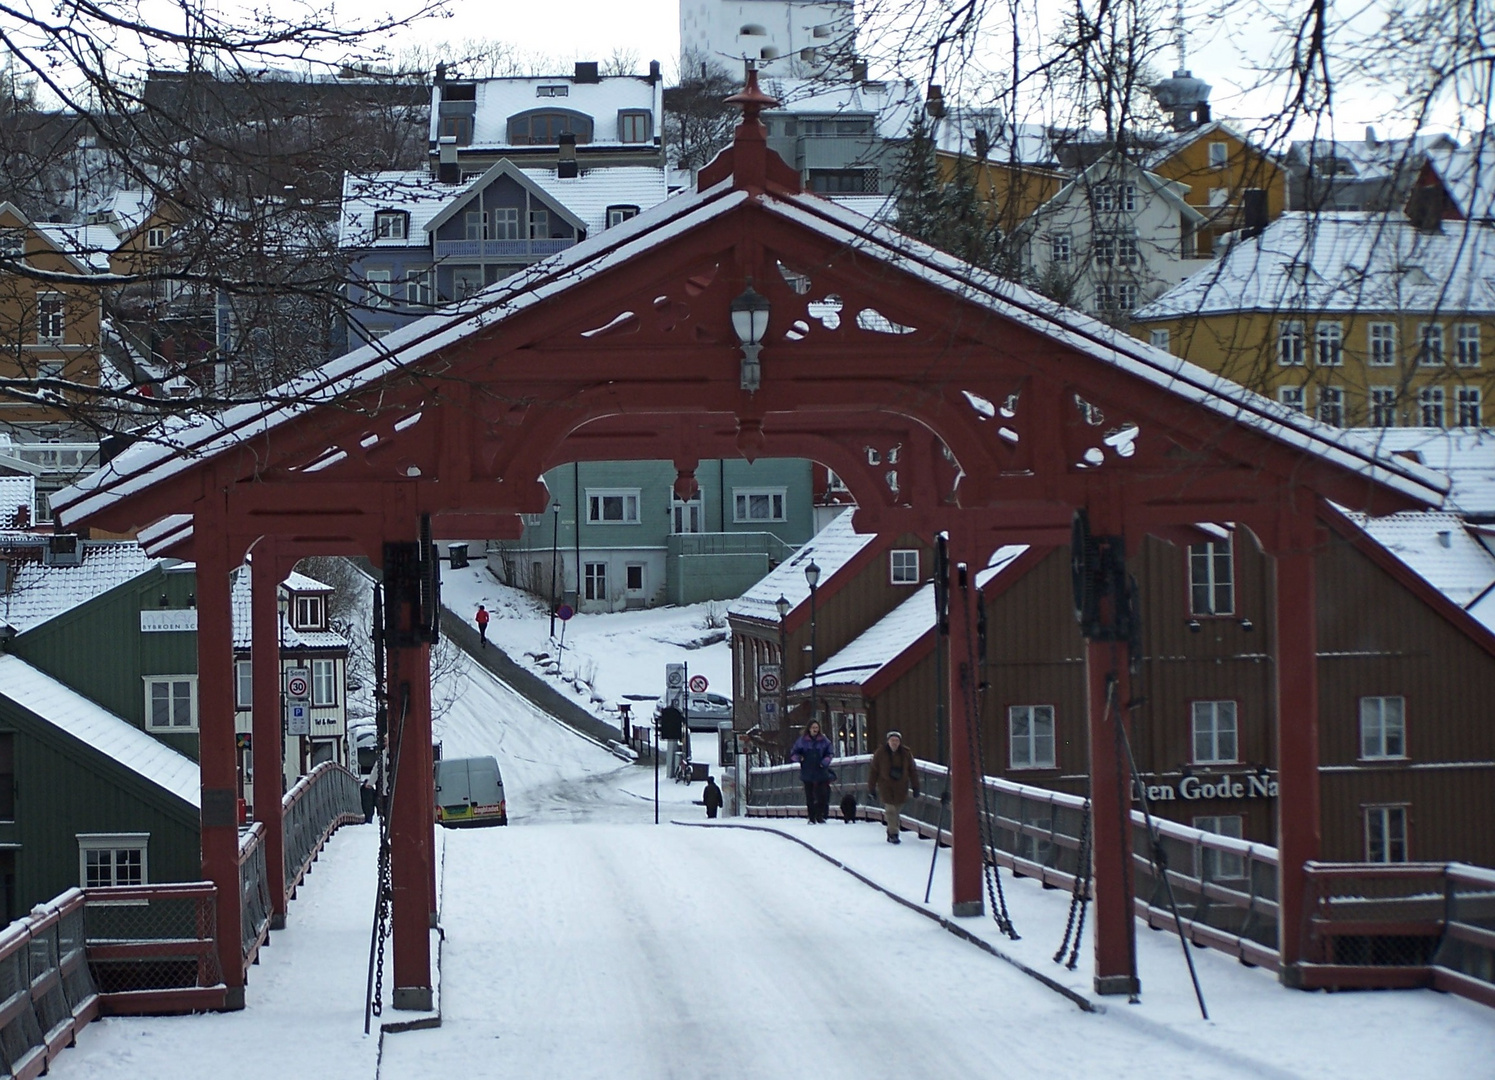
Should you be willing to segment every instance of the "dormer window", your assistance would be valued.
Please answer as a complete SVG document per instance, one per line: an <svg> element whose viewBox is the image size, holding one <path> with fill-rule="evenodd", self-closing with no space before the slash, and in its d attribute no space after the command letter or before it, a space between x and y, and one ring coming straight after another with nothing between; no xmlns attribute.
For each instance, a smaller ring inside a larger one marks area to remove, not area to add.
<svg viewBox="0 0 1495 1080"><path fill-rule="evenodd" d="M615 205L607 207L607 227L611 228L639 214L639 207L630 205Z"/></svg>
<svg viewBox="0 0 1495 1080"><path fill-rule="evenodd" d="M537 86L536 91L536 97L565 97L569 96L569 86L565 84L549 84Z"/></svg>
<svg viewBox="0 0 1495 1080"><path fill-rule="evenodd" d="M294 594L294 613L293 630L325 630L325 605L323 596L315 594Z"/></svg>
<svg viewBox="0 0 1495 1080"><path fill-rule="evenodd" d="M575 134L577 144L591 143L593 136L593 125L591 117L575 112L547 109L518 114L508 119L508 142L517 145L558 145L562 134Z"/></svg>
<svg viewBox="0 0 1495 1080"><path fill-rule="evenodd" d="M458 146L470 145L472 141L472 118L467 116L444 116L439 118L438 137L453 137Z"/></svg>
<svg viewBox="0 0 1495 1080"><path fill-rule="evenodd" d="M652 114L645 110L619 110L618 117L619 140L624 143L648 143L652 138Z"/></svg>
<svg viewBox="0 0 1495 1080"><path fill-rule="evenodd" d="M156 249L164 247L170 235L169 227L162 225L150 227L147 233L147 248Z"/></svg>
<svg viewBox="0 0 1495 1080"><path fill-rule="evenodd" d="M404 211L390 210L380 210L375 213L374 222L374 235L377 240L405 240L408 234L408 213Z"/></svg>

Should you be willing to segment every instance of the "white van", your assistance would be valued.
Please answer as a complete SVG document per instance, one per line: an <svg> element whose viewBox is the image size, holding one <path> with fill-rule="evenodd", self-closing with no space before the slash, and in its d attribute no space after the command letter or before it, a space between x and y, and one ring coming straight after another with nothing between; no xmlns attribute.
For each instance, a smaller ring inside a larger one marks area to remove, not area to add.
<svg viewBox="0 0 1495 1080"><path fill-rule="evenodd" d="M493 756L438 760L435 765L435 805L437 823L447 827L507 825L507 818L503 784L498 764Z"/></svg>

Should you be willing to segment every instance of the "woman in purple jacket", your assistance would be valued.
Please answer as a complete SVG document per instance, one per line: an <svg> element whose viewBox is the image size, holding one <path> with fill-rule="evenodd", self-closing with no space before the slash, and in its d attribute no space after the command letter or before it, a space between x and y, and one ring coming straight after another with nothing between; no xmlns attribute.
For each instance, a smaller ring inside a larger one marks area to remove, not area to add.
<svg viewBox="0 0 1495 1080"><path fill-rule="evenodd" d="M830 740L822 734L819 720L812 720L791 748L789 760L800 764L810 824L826 822L829 808L830 785L834 775L829 766L833 755L833 749Z"/></svg>

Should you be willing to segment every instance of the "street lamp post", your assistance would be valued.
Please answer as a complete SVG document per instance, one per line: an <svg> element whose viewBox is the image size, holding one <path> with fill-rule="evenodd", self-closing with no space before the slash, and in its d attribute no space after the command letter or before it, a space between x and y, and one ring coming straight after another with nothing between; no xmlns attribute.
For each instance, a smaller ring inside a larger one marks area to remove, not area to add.
<svg viewBox="0 0 1495 1080"><path fill-rule="evenodd" d="M780 673L779 688L780 703L779 723L782 727L787 724L787 681L788 677L786 619L792 605L782 593L774 604L779 616Z"/></svg>
<svg viewBox="0 0 1495 1080"><path fill-rule="evenodd" d="M804 572L810 592L810 639L811 673L811 700L810 721L819 720L818 711L817 674L818 663L817 650L817 589L821 571L817 564L813 560L806 566Z"/></svg>
<svg viewBox="0 0 1495 1080"><path fill-rule="evenodd" d="M550 637L554 639L555 633L556 609L556 587L558 548L558 528L561 505L558 500L552 504L553 523L552 570L550 592Z"/></svg>

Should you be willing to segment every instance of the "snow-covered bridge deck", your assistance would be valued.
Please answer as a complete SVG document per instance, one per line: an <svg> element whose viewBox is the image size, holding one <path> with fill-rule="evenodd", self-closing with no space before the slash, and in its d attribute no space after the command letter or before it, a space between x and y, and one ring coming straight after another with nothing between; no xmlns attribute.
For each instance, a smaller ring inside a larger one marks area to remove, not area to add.
<svg viewBox="0 0 1495 1080"><path fill-rule="evenodd" d="M1066 999L782 836L740 829L651 825L650 780L528 710L485 675L473 674L443 733L448 753L497 752L504 762L515 823L511 828L446 834L440 1029L372 1038L362 1036L362 1005L377 840L373 828L348 827L335 836L251 975L247 1008L241 1013L162 1019L109 1019L90 1026L53 1069L58 1080L328 1078L526 1077L603 1078L836 1078L1046 1076L1330 1077L1475 1076L1495 1058L1495 1015L1473 1003L1424 991L1327 995L1282 990L1270 975L1204 950L1196 953L1213 1020L1199 1020L1174 936L1139 931L1143 1004L1106 998L1104 1013L1086 1014ZM876 825L779 826L907 898L921 900L930 849L926 842L886 846ZM1061 935L1068 896L1006 878L1010 906L1023 941L1006 944L987 917L981 931L1032 966L1058 970L1048 959ZM665 784L666 817L701 819L679 786ZM948 911L946 874L940 873L931 908Z"/></svg>

